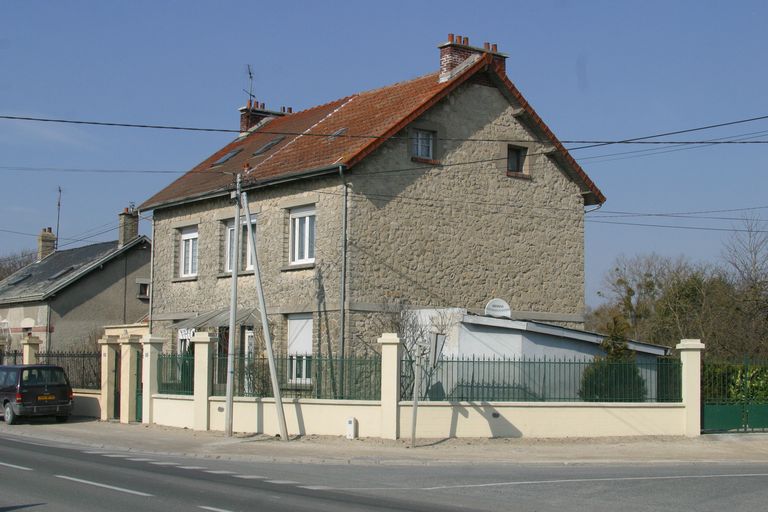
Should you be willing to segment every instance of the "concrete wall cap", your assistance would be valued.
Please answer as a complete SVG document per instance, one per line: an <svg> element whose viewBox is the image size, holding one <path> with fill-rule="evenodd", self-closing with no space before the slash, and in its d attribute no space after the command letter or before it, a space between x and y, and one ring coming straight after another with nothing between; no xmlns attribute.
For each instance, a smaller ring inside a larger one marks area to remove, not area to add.
<svg viewBox="0 0 768 512"><path fill-rule="evenodd" d="M396 333L383 333L381 337L376 341L380 344L399 344L400 340Z"/></svg>
<svg viewBox="0 0 768 512"><path fill-rule="evenodd" d="M118 336L114 335L110 335L102 338L98 340L98 345L118 344L119 342Z"/></svg>
<svg viewBox="0 0 768 512"><path fill-rule="evenodd" d="M169 338L157 336L149 335L145 335L141 341L143 344L154 345L154 344L158 345L162 345L167 342L170 341Z"/></svg>
<svg viewBox="0 0 768 512"><path fill-rule="evenodd" d="M124 334L118 337L118 341L121 345L130 344L137 344L141 343L142 338L140 335L132 334Z"/></svg>
<svg viewBox="0 0 768 512"><path fill-rule="evenodd" d="M38 337L32 336L22 340L21 343L23 345L38 345L42 344L42 340Z"/></svg>
<svg viewBox="0 0 768 512"><path fill-rule="evenodd" d="M192 337L191 342L194 343L213 343L217 341L218 337L214 334L206 332L198 332Z"/></svg>
<svg viewBox="0 0 768 512"><path fill-rule="evenodd" d="M704 350L705 346L699 339L684 339L678 344L674 347L678 350Z"/></svg>

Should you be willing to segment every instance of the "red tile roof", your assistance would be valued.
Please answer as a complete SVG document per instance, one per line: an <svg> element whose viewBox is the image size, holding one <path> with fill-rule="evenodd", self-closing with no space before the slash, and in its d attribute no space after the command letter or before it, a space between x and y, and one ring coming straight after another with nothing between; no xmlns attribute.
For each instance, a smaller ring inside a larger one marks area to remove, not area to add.
<svg viewBox="0 0 768 512"><path fill-rule="evenodd" d="M245 183L257 184L273 182L312 172L328 170L342 164L351 168L396 133L472 76L481 72L489 72L495 83L516 98L537 128L552 142L567 167L566 171L582 188L586 204L602 203L606 200L600 191L538 116L500 68L494 66L490 54L451 79L442 83L438 82L438 74L434 73L408 81L353 95L302 111L273 119L246 136L231 142L143 203L139 209L147 210L199 198L222 194L233 187L233 174L241 171L246 163L253 169L243 178ZM275 146L257 157L252 155L260 148L279 137L284 137ZM241 148L241 152L221 164L212 168L212 164L231 151ZM327 135L346 127L346 132L340 137L332 138Z"/></svg>

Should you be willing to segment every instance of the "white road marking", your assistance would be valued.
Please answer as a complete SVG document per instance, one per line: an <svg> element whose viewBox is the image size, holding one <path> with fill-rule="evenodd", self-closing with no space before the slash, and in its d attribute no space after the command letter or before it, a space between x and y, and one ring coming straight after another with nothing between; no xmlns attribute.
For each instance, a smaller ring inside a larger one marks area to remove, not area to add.
<svg viewBox="0 0 768 512"><path fill-rule="evenodd" d="M267 477L260 476L254 475L232 475L233 477L243 479L266 479Z"/></svg>
<svg viewBox="0 0 768 512"><path fill-rule="evenodd" d="M213 474L218 474L223 475L232 474L236 473L234 471L222 470L207 470L206 473Z"/></svg>
<svg viewBox="0 0 768 512"><path fill-rule="evenodd" d="M8 467L9 468L21 470L26 471L33 471L33 469L21 466L5 463L0 462L0 466Z"/></svg>
<svg viewBox="0 0 768 512"><path fill-rule="evenodd" d="M299 482L287 480L265 480L266 484L267 483L282 485L294 485L299 483Z"/></svg>
<svg viewBox="0 0 768 512"><path fill-rule="evenodd" d="M203 506L199 506L199 508L213 512L233 512L226 509L217 508L213 507Z"/></svg>
<svg viewBox="0 0 768 512"><path fill-rule="evenodd" d="M90 454L94 454L101 455L110 452L100 451L84 451L81 453Z"/></svg>
<svg viewBox="0 0 768 512"><path fill-rule="evenodd" d="M299 488L311 490L329 490L333 488L326 486L325 486L298 486Z"/></svg>
<svg viewBox="0 0 768 512"><path fill-rule="evenodd" d="M206 467L198 466L179 466L180 469L193 470L203 470L207 469Z"/></svg>
<svg viewBox="0 0 768 512"><path fill-rule="evenodd" d="M135 495L147 497L152 497L152 494L145 493L129 489L118 487L96 482L80 479L75 478L63 475L53 475L57 478L59 478L84 484L117 491Z"/></svg>
<svg viewBox="0 0 768 512"><path fill-rule="evenodd" d="M348 491L375 490L384 490L388 491L403 490L419 490L424 491L471 488L534 485L603 482L651 481L674 480L684 480L730 478L763 478L768 477L768 473L746 473L744 474L725 474L691 475L649 476L596 478L562 479L521 481L496 482L475 484L464 484L448 485L428 487L381 487L359 488L339 488L338 490Z"/></svg>
<svg viewBox="0 0 768 512"><path fill-rule="evenodd" d="M178 463L172 462L148 462L153 465L166 466L178 466Z"/></svg>
<svg viewBox="0 0 768 512"><path fill-rule="evenodd" d="M142 462L153 462L154 460L155 459L143 458L129 458L125 460L131 461Z"/></svg>
<svg viewBox="0 0 768 512"><path fill-rule="evenodd" d="M120 454L101 454L105 457L114 458L126 458L130 457L130 455Z"/></svg>

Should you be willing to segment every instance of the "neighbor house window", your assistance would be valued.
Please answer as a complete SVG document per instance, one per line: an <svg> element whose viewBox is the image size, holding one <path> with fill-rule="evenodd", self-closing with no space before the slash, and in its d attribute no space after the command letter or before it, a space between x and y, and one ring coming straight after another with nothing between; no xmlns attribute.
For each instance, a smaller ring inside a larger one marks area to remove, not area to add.
<svg viewBox="0 0 768 512"><path fill-rule="evenodd" d="M150 287L150 282L137 282L138 288L137 298L142 299L149 299Z"/></svg>
<svg viewBox="0 0 768 512"><path fill-rule="evenodd" d="M198 230L197 226L185 228L180 231L181 238L180 249L180 277L192 277L197 275L198 269Z"/></svg>
<svg viewBox="0 0 768 512"><path fill-rule="evenodd" d="M288 315L288 341L287 345L288 365L288 376L289 382L296 384L310 384L312 371L311 365L312 361L312 341L313 321L311 313L296 314Z"/></svg>
<svg viewBox="0 0 768 512"><path fill-rule="evenodd" d="M315 260L315 210L314 206L306 206L308 207L294 208L290 210L290 264L296 264L313 263Z"/></svg>
<svg viewBox="0 0 768 512"><path fill-rule="evenodd" d="M433 149L434 148L435 132L424 130L413 129L411 133L411 153L413 157L429 159L433 159L434 152Z"/></svg>
<svg viewBox="0 0 768 512"><path fill-rule="evenodd" d="M517 173L519 174L524 172L524 168L523 166L525 157L526 149L524 148L512 146L508 146L507 155L507 173Z"/></svg>
<svg viewBox="0 0 768 512"><path fill-rule="evenodd" d="M245 223L242 223L240 243L240 251L241 257L239 265L241 270L243 270L243 260L242 255L246 254L244 270L253 270L254 266L254 261L253 254L247 232L245 228ZM228 222L226 226L225 249L225 272L232 272L233 266L234 240L235 242L234 234L235 230L234 225L234 220ZM252 228L255 235L255 224Z"/></svg>

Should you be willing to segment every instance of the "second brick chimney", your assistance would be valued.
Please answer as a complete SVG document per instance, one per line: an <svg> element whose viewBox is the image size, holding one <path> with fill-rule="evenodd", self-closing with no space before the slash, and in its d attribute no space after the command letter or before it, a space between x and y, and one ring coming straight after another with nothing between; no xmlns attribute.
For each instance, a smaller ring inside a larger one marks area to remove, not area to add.
<svg viewBox="0 0 768 512"><path fill-rule="evenodd" d="M139 223L138 210L132 207L127 207L119 215L118 249L122 247L138 236L138 225Z"/></svg>
<svg viewBox="0 0 768 512"><path fill-rule="evenodd" d="M40 261L55 251L56 241L56 235L52 234L52 227L42 228L42 232L38 235L38 249L37 260Z"/></svg>
<svg viewBox="0 0 768 512"><path fill-rule="evenodd" d="M442 44L438 47L440 50L440 70L439 81L443 82L448 80L454 76L456 68L460 66L468 59L476 55L491 54L494 62L500 64L502 72L505 72L505 63L507 55L499 52L496 44L484 43L483 48L470 46L469 42L469 38L458 35L448 34L448 42Z"/></svg>

